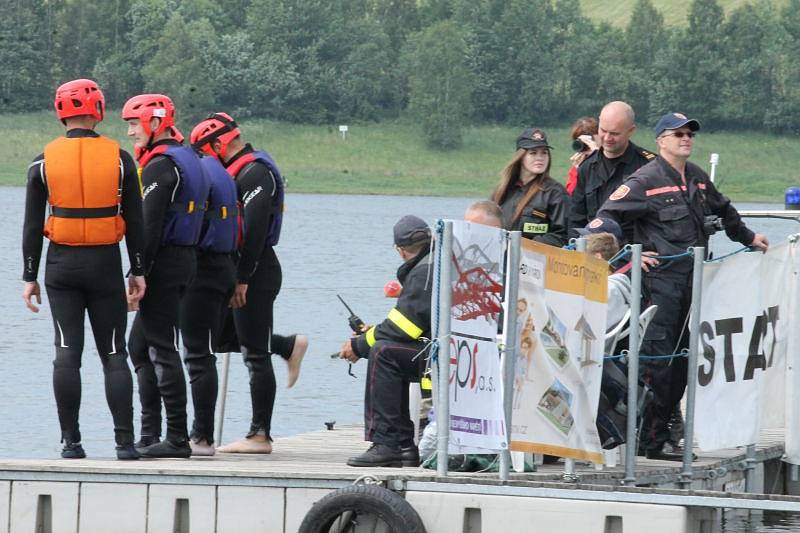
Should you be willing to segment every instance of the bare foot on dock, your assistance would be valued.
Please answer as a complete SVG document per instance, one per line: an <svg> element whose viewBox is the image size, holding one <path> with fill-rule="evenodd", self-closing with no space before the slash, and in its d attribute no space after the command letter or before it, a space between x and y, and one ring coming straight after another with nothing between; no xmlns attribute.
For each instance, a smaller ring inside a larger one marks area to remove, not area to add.
<svg viewBox="0 0 800 533"><path fill-rule="evenodd" d="M220 447L216 451L220 453L238 453L261 454L270 454L272 451L272 443L266 436L260 435L256 435L251 437L246 437L239 440Z"/></svg>
<svg viewBox="0 0 800 533"><path fill-rule="evenodd" d="M190 440L191 454L193 457L204 456L215 456L215 447L207 441L203 439L197 441L193 440Z"/></svg>
<svg viewBox="0 0 800 533"><path fill-rule="evenodd" d="M288 371L287 376L288 380L288 384L287 388L291 388L296 382L299 376L301 363L308 347L308 338L304 335L296 335L295 340L294 347L288 361L287 359Z"/></svg>

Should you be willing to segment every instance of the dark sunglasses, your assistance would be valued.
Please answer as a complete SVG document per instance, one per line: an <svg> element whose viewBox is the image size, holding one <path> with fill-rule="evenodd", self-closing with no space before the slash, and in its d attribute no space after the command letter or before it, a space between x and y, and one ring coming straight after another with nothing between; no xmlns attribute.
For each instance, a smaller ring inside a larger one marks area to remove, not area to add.
<svg viewBox="0 0 800 533"><path fill-rule="evenodd" d="M685 136L691 139L692 139L698 135L694 132L682 132L678 131L664 136L673 136L679 139L683 138Z"/></svg>

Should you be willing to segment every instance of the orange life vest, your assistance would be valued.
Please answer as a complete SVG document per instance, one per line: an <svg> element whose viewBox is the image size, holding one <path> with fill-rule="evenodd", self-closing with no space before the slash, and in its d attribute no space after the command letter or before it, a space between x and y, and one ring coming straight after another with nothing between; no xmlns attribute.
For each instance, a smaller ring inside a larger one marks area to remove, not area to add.
<svg viewBox="0 0 800 533"><path fill-rule="evenodd" d="M122 181L122 173L119 144L104 137L89 137L71 138L61 137L46 145L44 152L44 174L50 207L49 215L43 234L54 242L65 245L84 246L111 244L119 242L125 233L125 222L120 213Z"/></svg>

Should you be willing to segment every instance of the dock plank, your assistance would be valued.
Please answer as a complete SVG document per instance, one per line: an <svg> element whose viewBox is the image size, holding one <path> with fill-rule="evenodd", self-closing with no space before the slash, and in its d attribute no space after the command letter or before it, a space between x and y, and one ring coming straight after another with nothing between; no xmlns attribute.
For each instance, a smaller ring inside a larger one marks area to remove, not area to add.
<svg viewBox="0 0 800 533"><path fill-rule="evenodd" d="M81 460L46 459L0 459L0 479L19 479L23 472L35 472L44 477L71 474L77 476L167 476L183 478L201 477L205 479L224 478L234 485L237 479L286 480L336 480L340 482L351 482L364 475L385 479L432 480L436 478L436 471L420 468L354 468L346 465L347 458L362 452L369 446L363 440L363 427L347 426L328 431L320 431L276 439L273 453L268 455L223 454L186 460L178 459L146 460L127 462L101 458L89 458ZM711 453L698 452L699 458L694 464L696 471L740 463L745 457L745 448L717 450ZM577 463L576 470L582 481L598 484L617 484L624 473L624 465L597 470L590 464ZM681 469L681 463L637 458L637 478L659 476L675 476ZM783 431L768 430L762 432L757 448L757 456L760 461L780 457L783 452ZM512 479L522 481L560 481L564 468L562 463L551 465L540 465L535 473L512 473ZM497 473L449 473L452 478L473 482L497 480Z"/></svg>

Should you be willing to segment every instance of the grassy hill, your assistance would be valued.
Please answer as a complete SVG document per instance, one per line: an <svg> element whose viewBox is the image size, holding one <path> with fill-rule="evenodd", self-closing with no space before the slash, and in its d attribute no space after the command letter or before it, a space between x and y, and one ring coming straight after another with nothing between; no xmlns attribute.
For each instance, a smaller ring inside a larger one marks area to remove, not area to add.
<svg viewBox="0 0 800 533"><path fill-rule="evenodd" d="M400 122L360 125L351 125L347 140L342 140L337 127L297 125L260 120L245 120L240 123L247 140L257 147L264 147L273 155L287 179L289 192L392 194L485 197L489 195L498 178L499 173L513 152L517 129L500 126L479 126L465 131L463 148L450 152L433 151L424 146L417 125ZM797 138L746 132L704 134L700 132L692 161L707 169L710 152L720 153L718 172L723 192L738 200L782 201L784 187L800 184L800 150L796 149ZM0 136L7 140L0 145L0 185L21 185L25 183L26 167L48 141L62 133L63 129L49 111L25 114L0 115ZM571 151L568 130L563 128L547 128L550 143L554 146L552 175L563 181L567 173ZM125 136L125 125L116 111L111 113L98 131L122 141L122 146L130 151L133 145ZM653 148L652 129L643 126L634 139L642 147Z"/></svg>
<svg viewBox="0 0 800 533"><path fill-rule="evenodd" d="M593 20L607 22L615 26L626 26L630 19L631 13L637 0L617 0L613 1L603 0L579 0L584 14ZM666 25L673 26L681 26L686 25L691 2L690 0L653 0L654 6L663 14ZM718 0L726 14L745 4L754 2L754 0ZM778 8L785 4L785 0L764 0L768 3Z"/></svg>

